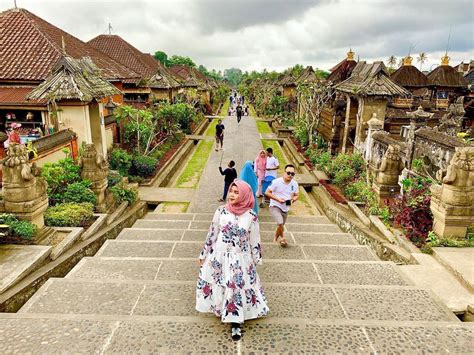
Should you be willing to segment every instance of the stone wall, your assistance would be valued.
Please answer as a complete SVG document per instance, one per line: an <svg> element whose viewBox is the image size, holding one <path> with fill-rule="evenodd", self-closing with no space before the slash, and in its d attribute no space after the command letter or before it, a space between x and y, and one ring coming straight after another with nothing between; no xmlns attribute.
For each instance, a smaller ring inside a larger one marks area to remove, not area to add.
<svg viewBox="0 0 474 355"><path fill-rule="evenodd" d="M0 300L0 312L15 312L22 307L35 292L51 277L64 277L83 257L95 255L107 239L115 239L122 230L132 226L136 220L144 216L147 211L147 206L145 202L140 202L131 208L120 218L115 222L100 231L86 240L74 246L54 261L45 265L24 279L1 295Z"/></svg>

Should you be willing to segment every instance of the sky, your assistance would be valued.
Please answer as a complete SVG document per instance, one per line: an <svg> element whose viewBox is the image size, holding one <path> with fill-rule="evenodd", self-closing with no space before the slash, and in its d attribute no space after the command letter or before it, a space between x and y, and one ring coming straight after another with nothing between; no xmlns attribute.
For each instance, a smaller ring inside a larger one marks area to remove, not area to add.
<svg viewBox="0 0 474 355"><path fill-rule="evenodd" d="M33 0L17 0L18 7L24 8L82 40L87 41L101 34L108 33L108 23L112 25L112 34L118 35L143 52L153 53L159 49L170 55L176 54L191 57L197 64L201 64L210 69L222 70L233 67L246 71L267 69L280 71L296 64L310 65L327 70L346 57L346 53L351 47L357 58L371 62L375 60L386 61L392 55L401 58L410 53L415 58L413 63L419 67L416 57L422 52L428 53L428 61L423 64L423 70L434 69L447 49L453 66L474 59L474 0L363 0L157 0L153 1L133 0L57 0L53 1ZM0 0L0 12L13 7L14 0Z"/></svg>

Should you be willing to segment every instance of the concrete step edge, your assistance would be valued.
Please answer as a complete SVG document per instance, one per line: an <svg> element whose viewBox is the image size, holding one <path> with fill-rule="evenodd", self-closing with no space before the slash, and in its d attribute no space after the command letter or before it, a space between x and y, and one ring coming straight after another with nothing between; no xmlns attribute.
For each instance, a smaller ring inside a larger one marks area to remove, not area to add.
<svg viewBox="0 0 474 355"><path fill-rule="evenodd" d="M170 321L181 322L213 323L221 321L217 318L209 314L201 314L198 316L190 316L186 317L180 316L159 316L155 315L151 316L143 315L124 315L78 314L48 313L0 313L0 320L19 319L41 320L45 319L70 320L112 321L153 322L159 321L168 322ZM474 330L474 323L469 323L445 321L400 321L368 320L330 319L319 318L315 319L275 318L274 317L267 317L256 320L252 320L252 323L267 324L295 324L322 325L361 326L410 327L421 327L436 328L443 327L454 329L465 329Z"/></svg>

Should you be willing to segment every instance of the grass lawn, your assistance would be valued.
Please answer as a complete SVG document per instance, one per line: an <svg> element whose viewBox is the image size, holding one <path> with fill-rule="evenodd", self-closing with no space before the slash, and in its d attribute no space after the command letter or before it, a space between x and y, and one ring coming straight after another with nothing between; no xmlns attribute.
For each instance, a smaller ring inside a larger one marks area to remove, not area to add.
<svg viewBox="0 0 474 355"><path fill-rule="evenodd" d="M184 170L181 174L177 180L176 185L177 187L190 188L196 188L207 161L210 153L213 147L214 141L207 141L203 140L198 143L198 146L189 162L187 164Z"/></svg>
<svg viewBox="0 0 474 355"><path fill-rule="evenodd" d="M210 136L214 137L216 132L216 126L218 121L217 119L213 119L210 124L208 128L205 133L206 136Z"/></svg>
<svg viewBox="0 0 474 355"><path fill-rule="evenodd" d="M219 114L219 116L223 116L226 117L228 112L228 109L230 104L228 98L224 103Z"/></svg>
<svg viewBox="0 0 474 355"><path fill-rule="evenodd" d="M254 117L258 117L254 108L253 105L249 104L247 104L249 108L249 112L250 116Z"/></svg>
<svg viewBox="0 0 474 355"><path fill-rule="evenodd" d="M256 121L258 132L262 134L269 134L273 133L268 123L266 122L260 121Z"/></svg>
<svg viewBox="0 0 474 355"><path fill-rule="evenodd" d="M288 164L287 160L284 156L282 149L279 145L277 141L263 140L262 139L262 144L265 150L269 147L273 148L273 152L274 156L278 159L280 165L279 174L280 176L282 170L284 166Z"/></svg>

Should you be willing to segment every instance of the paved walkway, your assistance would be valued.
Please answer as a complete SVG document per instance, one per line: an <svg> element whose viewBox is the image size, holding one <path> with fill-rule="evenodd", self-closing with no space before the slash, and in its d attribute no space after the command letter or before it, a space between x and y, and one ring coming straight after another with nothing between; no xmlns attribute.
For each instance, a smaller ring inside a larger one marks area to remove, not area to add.
<svg viewBox="0 0 474 355"><path fill-rule="evenodd" d="M264 263L258 271L263 283L271 311L268 317L245 323L242 341L231 342L228 327L212 316L199 314L195 311L195 286L198 273L197 257L203 244L216 203L216 184L223 184L216 173L219 155L214 152L207 165L191 207L195 213L172 214L150 213L129 228L124 229L116 240L108 240L94 257L85 258L64 278L52 278L15 314L0 314L0 341L2 353L155 353L277 353L281 352L338 353L470 353L474 339L474 324L463 324L430 292L413 286L392 262L379 261L369 247L358 244L352 236L342 232L324 216L290 216L287 224L289 247L284 249L272 242L274 226L266 209L261 212L260 223ZM255 123L245 117L239 132L230 118L226 120L226 156L238 161L239 167L245 159L253 158L260 142L255 139Z"/></svg>
<svg viewBox="0 0 474 355"><path fill-rule="evenodd" d="M248 116L244 116L238 125L236 117L227 117L222 121L225 126L224 149L223 151L216 152L212 150L211 155L204 170L194 198L187 211L194 212L214 212L219 205L218 199L222 197L224 181L218 170L219 164L222 157L222 167L225 168L230 160L236 161L236 168L239 174L244 163L248 160L253 161L258 153L262 146L259 133L256 126L254 118Z"/></svg>

